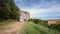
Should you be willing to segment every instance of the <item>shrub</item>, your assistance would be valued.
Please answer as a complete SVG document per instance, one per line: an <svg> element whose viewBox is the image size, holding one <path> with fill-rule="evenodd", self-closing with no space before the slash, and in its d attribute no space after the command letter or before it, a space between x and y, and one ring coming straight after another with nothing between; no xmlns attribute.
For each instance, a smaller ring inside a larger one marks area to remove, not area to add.
<svg viewBox="0 0 60 34"><path fill-rule="evenodd" d="M48 27L48 21L44 20L42 20L42 24L40 25L47 27Z"/></svg>
<svg viewBox="0 0 60 34"><path fill-rule="evenodd" d="M54 24L50 26L50 28L56 30L60 32L60 24Z"/></svg>
<svg viewBox="0 0 60 34"><path fill-rule="evenodd" d="M30 19L27 21L31 21L37 24L39 24L43 26L48 27L48 21L47 20L35 19Z"/></svg>
<svg viewBox="0 0 60 34"><path fill-rule="evenodd" d="M38 24L40 21L40 19L29 19L28 21L34 22L34 23Z"/></svg>

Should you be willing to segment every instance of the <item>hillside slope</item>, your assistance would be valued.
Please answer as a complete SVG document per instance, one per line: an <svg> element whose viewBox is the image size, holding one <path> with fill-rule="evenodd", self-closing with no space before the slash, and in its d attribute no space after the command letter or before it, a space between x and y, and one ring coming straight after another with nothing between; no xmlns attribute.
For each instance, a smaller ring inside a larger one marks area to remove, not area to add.
<svg viewBox="0 0 60 34"><path fill-rule="evenodd" d="M25 34L60 34L59 32L55 31L45 27L38 24L32 23L31 22L27 24L25 32L27 33Z"/></svg>

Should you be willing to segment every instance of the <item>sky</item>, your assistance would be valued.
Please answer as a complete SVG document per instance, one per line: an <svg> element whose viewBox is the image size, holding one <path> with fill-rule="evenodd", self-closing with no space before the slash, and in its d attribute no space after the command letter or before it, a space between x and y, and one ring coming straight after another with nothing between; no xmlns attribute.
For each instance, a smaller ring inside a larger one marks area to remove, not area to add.
<svg viewBox="0 0 60 34"><path fill-rule="evenodd" d="M31 18L44 19L60 19L60 0L15 0L15 4L21 9L19 10L22 10L30 12L30 16Z"/></svg>

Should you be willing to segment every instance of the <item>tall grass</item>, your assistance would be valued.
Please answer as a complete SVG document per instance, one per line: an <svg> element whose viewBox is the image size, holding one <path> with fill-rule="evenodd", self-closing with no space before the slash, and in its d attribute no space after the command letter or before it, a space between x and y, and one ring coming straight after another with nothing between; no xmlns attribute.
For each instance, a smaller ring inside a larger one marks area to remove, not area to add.
<svg viewBox="0 0 60 34"><path fill-rule="evenodd" d="M31 22L27 24L25 31L26 34L60 34L59 32L55 31L45 27L38 24L36 24Z"/></svg>

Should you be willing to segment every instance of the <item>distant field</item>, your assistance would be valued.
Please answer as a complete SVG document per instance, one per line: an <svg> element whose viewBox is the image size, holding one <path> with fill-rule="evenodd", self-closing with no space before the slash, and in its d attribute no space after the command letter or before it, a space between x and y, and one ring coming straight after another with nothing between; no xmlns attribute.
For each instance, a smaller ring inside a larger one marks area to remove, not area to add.
<svg viewBox="0 0 60 34"><path fill-rule="evenodd" d="M59 32L55 31L45 27L38 24L37 24L30 22L29 22L26 27L25 32L27 34L60 34Z"/></svg>

